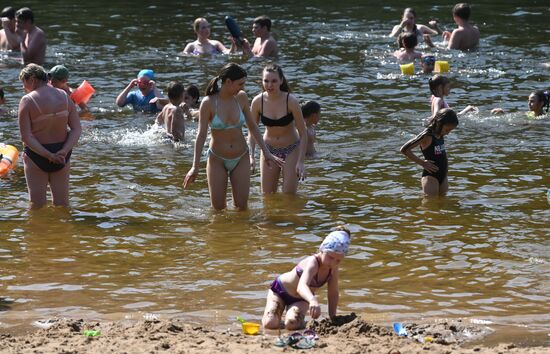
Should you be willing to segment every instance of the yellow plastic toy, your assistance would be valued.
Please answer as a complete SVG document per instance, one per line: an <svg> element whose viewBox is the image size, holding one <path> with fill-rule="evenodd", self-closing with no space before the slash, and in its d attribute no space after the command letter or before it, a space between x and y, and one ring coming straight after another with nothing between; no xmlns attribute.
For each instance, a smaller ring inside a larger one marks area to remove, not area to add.
<svg viewBox="0 0 550 354"><path fill-rule="evenodd" d="M400 65L400 68L403 75L414 75L414 62L412 63L404 64Z"/></svg>
<svg viewBox="0 0 550 354"><path fill-rule="evenodd" d="M434 68L434 72L443 73L448 72L449 70L449 65L448 61L436 61L435 64Z"/></svg>

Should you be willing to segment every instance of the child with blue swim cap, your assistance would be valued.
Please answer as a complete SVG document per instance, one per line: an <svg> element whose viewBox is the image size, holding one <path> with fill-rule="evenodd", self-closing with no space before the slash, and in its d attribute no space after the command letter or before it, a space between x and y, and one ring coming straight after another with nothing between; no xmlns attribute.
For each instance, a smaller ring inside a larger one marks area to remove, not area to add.
<svg viewBox="0 0 550 354"><path fill-rule="evenodd" d="M149 69L143 69L137 74L137 79L133 79L121 93L116 97L116 103L119 107L123 107L129 104L131 105L135 111L140 111L148 113L156 113L162 108L155 103L150 103L151 100L156 97L162 97L161 93L156 87L154 70ZM132 91L136 86L139 89Z"/></svg>
<svg viewBox="0 0 550 354"><path fill-rule="evenodd" d="M279 329L283 313L287 309L284 322L286 330L297 330L305 327L305 317L308 313L314 320L321 315L321 309L314 291L328 283L328 313L331 318L335 318L339 297L338 281L339 277L339 264L348 252L350 241L351 233L345 226L338 226L336 230L328 234L321 244L317 253L302 260L290 271L279 275L272 283L267 296L266 305L262 321L264 328L269 329Z"/></svg>

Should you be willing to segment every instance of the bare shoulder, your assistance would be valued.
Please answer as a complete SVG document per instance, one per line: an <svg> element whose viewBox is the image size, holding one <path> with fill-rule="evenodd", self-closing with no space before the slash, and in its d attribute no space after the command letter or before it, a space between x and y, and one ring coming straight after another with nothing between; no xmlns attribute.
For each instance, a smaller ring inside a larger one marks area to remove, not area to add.
<svg viewBox="0 0 550 354"><path fill-rule="evenodd" d="M248 105L248 96L245 91L243 91L241 90L236 96L237 101L238 101L242 108L245 104Z"/></svg>
<svg viewBox="0 0 550 354"><path fill-rule="evenodd" d="M299 101L298 100L294 95L289 93L288 99L289 105L299 105Z"/></svg>
<svg viewBox="0 0 550 354"><path fill-rule="evenodd" d="M262 96L262 94L264 93L260 93L256 95L252 100L251 105L253 106L260 103L258 102L261 102Z"/></svg>

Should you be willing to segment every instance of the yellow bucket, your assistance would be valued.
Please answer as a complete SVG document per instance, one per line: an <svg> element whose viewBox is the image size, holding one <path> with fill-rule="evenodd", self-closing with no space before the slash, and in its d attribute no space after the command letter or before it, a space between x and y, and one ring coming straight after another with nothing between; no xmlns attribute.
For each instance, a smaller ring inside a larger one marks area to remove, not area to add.
<svg viewBox="0 0 550 354"><path fill-rule="evenodd" d="M436 61L435 64L434 68L434 72L443 73L448 72L449 70L449 65L448 61Z"/></svg>
<svg viewBox="0 0 550 354"><path fill-rule="evenodd" d="M242 325L243 332L248 335L255 335L259 333L260 328L260 324L249 322L243 322Z"/></svg>
<svg viewBox="0 0 550 354"><path fill-rule="evenodd" d="M400 65L400 67L402 74L407 75L414 75L414 63L407 63L409 64L404 64Z"/></svg>

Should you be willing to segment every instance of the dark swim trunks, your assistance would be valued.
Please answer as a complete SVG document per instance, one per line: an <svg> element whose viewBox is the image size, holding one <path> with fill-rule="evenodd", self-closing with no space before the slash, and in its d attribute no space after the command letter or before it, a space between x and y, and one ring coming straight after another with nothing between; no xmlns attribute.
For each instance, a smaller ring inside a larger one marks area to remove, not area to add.
<svg viewBox="0 0 550 354"><path fill-rule="evenodd" d="M66 164L59 164L50 162L48 159L32 151L29 147L25 146L24 151L27 156L43 171L49 173L58 171L64 168ZM55 153L62 149L64 145L64 141L60 143L44 144L41 145L45 148L50 152ZM66 159L66 163L68 163L72 154L72 150L67 153Z"/></svg>

